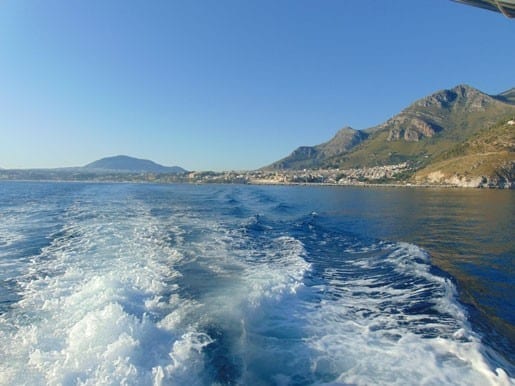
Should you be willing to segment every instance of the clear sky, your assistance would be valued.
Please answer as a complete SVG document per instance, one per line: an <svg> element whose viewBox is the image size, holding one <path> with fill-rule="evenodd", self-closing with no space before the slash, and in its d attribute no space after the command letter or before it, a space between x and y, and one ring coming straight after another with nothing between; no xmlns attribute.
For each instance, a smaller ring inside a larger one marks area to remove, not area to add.
<svg viewBox="0 0 515 386"><path fill-rule="evenodd" d="M314 145L330 139L338 129L348 125L361 130L381 123L414 101L435 91L465 83L491 94L496 94L515 86L515 21L496 13L443 0L132 0L1 0L0 5L0 168L25 168L81 166L102 157L123 154L149 159L168 166L178 165L190 170L238 170L262 167L287 155L299 145Z"/></svg>

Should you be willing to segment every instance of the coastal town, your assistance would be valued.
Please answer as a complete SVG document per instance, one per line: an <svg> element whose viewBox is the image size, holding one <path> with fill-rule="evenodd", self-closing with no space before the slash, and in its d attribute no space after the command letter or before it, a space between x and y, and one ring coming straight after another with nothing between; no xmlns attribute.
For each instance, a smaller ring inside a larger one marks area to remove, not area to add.
<svg viewBox="0 0 515 386"><path fill-rule="evenodd" d="M234 183L257 184L319 184L342 185L363 185L369 183L385 183L398 181L413 169L405 162L400 164L382 166L345 169L319 169L289 170L260 170L240 172L235 171L219 172L191 172L184 176L187 182L200 183Z"/></svg>

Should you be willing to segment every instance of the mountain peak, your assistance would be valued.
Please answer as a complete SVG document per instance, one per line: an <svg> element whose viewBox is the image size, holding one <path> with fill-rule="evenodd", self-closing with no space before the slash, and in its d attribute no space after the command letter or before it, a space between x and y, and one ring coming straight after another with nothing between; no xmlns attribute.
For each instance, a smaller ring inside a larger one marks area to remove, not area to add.
<svg viewBox="0 0 515 386"><path fill-rule="evenodd" d="M496 96L497 99L505 103L511 104L515 104L515 87L512 88L503 92Z"/></svg>
<svg viewBox="0 0 515 386"><path fill-rule="evenodd" d="M356 129L355 129L350 126L346 126L337 131L337 135L340 133L353 133L357 131Z"/></svg>
<svg viewBox="0 0 515 386"><path fill-rule="evenodd" d="M331 140L331 141L336 140L339 138L347 138L350 136L355 136L359 131L349 126L346 126L338 130Z"/></svg>
<svg viewBox="0 0 515 386"><path fill-rule="evenodd" d="M349 150L361 142L368 135L358 130L356 130L351 127L347 126L339 130L330 141L324 143L317 146L326 156L333 156L337 154L345 152Z"/></svg>
<svg viewBox="0 0 515 386"><path fill-rule="evenodd" d="M451 89L456 92L461 92L462 94L470 92L477 92L482 93L479 90L467 84L459 84Z"/></svg>
<svg viewBox="0 0 515 386"><path fill-rule="evenodd" d="M497 98L486 94L466 84L461 84L449 89L441 90L434 93L417 101L395 116L386 122L374 129L374 131L389 129L388 141L393 141L402 140L410 142L416 142L424 138L430 138L456 124L454 120L472 113L481 113L502 102Z"/></svg>
<svg viewBox="0 0 515 386"><path fill-rule="evenodd" d="M105 171L141 173L149 172L154 173L182 173L187 171L177 166L169 167L161 165L149 160L136 158L125 155L116 155L118 156L106 157L88 164L83 168Z"/></svg>
<svg viewBox="0 0 515 386"><path fill-rule="evenodd" d="M458 98L466 98L470 99L475 98L481 98L485 100L489 100L493 99L492 97L475 88L465 84L460 84L451 89L451 91L457 94Z"/></svg>
<svg viewBox="0 0 515 386"><path fill-rule="evenodd" d="M494 100L492 97L466 84L460 84L450 89L446 89L438 91L428 96L417 101L411 106L407 108L409 109L413 107L434 108L441 109L439 108L451 109L460 105L465 105L466 109L479 110L484 108Z"/></svg>
<svg viewBox="0 0 515 386"><path fill-rule="evenodd" d="M297 169L310 168L317 165L323 161L343 154L355 147L368 137L367 133L347 126L338 131L331 140L315 146L302 146L293 151L290 155L280 160L265 168L266 169Z"/></svg>

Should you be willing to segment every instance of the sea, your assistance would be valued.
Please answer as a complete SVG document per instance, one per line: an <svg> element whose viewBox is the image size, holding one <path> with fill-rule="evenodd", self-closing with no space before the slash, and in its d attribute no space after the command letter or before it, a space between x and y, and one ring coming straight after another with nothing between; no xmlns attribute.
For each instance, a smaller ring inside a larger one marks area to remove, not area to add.
<svg viewBox="0 0 515 386"><path fill-rule="evenodd" d="M515 244L514 239L515 195L512 191L448 189L222 185L23 182L0 182L0 385L442 385L515 385Z"/></svg>

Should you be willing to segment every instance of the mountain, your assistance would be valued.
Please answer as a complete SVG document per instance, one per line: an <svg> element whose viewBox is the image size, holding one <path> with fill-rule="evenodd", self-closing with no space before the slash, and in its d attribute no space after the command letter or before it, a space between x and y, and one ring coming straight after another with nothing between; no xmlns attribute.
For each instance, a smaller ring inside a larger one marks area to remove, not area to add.
<svg viewBox="0 0 515 386"><path fill-rule="evenodd" d="M480 131L493 125L503 119L511 117L515 112L515 105L502 100L503 97L493 97L466 85L460 85L448 90L442 90L417 101L381 125L365 130L370 135L369 140L349 153L338 159L328 160L327 165L341 167L355 167L394 164L407 161L418 167L429 163L440 154L449 150L454 146L463 142Z"/></svg>
<svg viewBox="0 0 515 386"><path fill-rule="evenodd" d="M355 139L347 142L349 146L337 146L339 133L331 140L323 144L311 147L302 147L296 150L289 156L265 168L270 169L357 168L397 164L403 162L408 162L415 168L422 168L437 160L456 146L468 140L477 134L501 121L505 121L515 116L515 88L495 96L491 96L467 85L459 85L451 89L438 91L415 102L399 113L380 125L361 131L346 129L349 137ZM330 152L324 149L338 149Z"/></svg>
<svg viewBox="0 0 515 386"><path fill-rule="evenodd" d="M264 168L265 169L296 169L313 168L322 166L326 160L344 154L365 140L369 135L365 132L357 130L350 127L346 127L339 130L332 139L324 143L314 146L303 146L296 149L288 156Z"/></svg>
<svg viewBox="0 0 515 386"><path fill-rule="evenodd" d="M83 169L94 171L124 172L129 173L160 173L177 174L186 172L186 170L178 166L166 167L149 160L135 158L123 155L117 155L119 156L108 157L95 161L83 167Z"/></svg>
<svg viewBox="0 0 515 386"><path fill-rule="evenodd" d="M498 95L497 98L502 101L506 103L515 104L515 88L510 89Z"/></svg>

